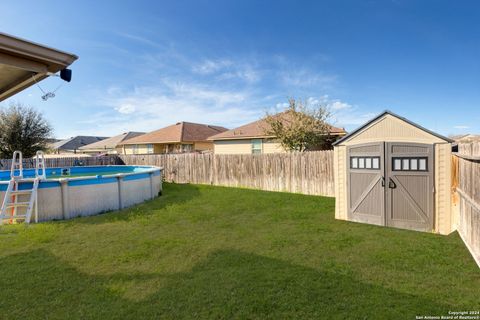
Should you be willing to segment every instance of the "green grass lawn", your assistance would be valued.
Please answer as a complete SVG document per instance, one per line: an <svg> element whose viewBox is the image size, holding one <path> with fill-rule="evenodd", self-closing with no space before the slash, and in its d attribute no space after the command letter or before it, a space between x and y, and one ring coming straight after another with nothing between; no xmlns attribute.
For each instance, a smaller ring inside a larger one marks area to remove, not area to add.
<svg viewBox="0 0 480 320"><path fill-rule="evenodd" d="M197 318L249 319L256 318L343 319L348 318L371 319L414 319L416 315L444 315L450 310L480 310L480 272L457 233L445 236L379 227L334 220L334 199L330 198L207 186L165 184L163 197L129 209L93 217L32 225L0 226L0 319L82 319Z"/></svg>

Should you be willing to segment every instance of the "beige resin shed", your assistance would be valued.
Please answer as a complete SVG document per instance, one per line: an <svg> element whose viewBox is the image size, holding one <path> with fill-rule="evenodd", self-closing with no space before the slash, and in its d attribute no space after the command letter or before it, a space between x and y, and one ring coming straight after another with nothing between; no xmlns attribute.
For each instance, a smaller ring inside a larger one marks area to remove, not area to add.
<svg viewBox="0 0 480 320"><path fill-rule="evenodd" d="M334 161L336 208L334 216L338 219L444 234L448 234L455 229L451 207L451 140L422 127L389 111L386 111L338 141L334 145Z"/></svg>

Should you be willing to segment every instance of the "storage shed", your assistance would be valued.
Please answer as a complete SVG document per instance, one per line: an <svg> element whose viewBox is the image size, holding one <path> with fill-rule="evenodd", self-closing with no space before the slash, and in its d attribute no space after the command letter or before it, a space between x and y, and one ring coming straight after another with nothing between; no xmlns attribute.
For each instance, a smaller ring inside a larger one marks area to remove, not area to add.
<svg viewBox="0 0 480 320"><path fill-rule="evenodd" d="M385 111L373 119L336 142L334 146L334 167L336 204L335 215L337 219L444 234L448 234L455 230L454 220L451 208L451 146L452 140L424 128L389 111Z"/></svg>

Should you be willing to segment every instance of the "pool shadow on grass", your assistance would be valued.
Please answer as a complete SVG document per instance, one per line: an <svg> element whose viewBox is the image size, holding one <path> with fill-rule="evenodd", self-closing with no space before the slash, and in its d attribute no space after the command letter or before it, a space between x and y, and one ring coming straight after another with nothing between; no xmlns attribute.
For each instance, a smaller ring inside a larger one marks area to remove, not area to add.
<svg viewBox="0 0 480 320"><path fill-rule="evenodd" d="M163 183L163 190L161 194L153 199L119 210L110 211L91 216L74 218L74 219L68 221L75 221L75 223L88 224L98 224L119 221L129 221L139 217L145 217L154 214L168 206L175 204L180 204L185 203L197 197L200 193L199 189L196 185L186 184L181 185L170 183Z"/></svg>
<svg viewBox="0 0 480 320"><path fill-rule="evenodd" d="M161 318L178 319L193 318L197 319L222 318L260 318L343 319L347 318L390 319L414 318L417 314L428 315L444 313L460 306L451 306L427 299L419 295L411 295L360 281L350 276L295 265L279 260L232 250L216 251L187 272L171 274L116 273L113 269L111 275L94 275L94 269L88 274L80 272L46 251L38 250L1 258L0 263L3 271L0 275L0 309L4 318L95 319L115 319Z"/></svg>

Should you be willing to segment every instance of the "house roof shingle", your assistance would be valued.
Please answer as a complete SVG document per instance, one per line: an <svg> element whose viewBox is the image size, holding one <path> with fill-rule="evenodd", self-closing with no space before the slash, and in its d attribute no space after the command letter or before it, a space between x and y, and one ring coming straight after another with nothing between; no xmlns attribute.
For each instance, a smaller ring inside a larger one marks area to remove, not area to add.
<svg viewBox="0 0 480 320"><path fill-rule="evenodd" d="M268 128L268 125L264 118L256 121L233 129L212 136L207 140L227 140L249 138L265 138L272 137L265 134L265 132ZM330 134L335 135L345 135L346 131L342 128L338 128L330 125ZM278 116L283 117L285 121L289 120L284 116L288 113L283 112L278 114Z"/></svg>
<svg viewBox="0 0 480 320"><path fill-rule="evenodd" d="M219 126L217 126L202 124L187 122L181 122L168 126L155 131L150 132L121 142L120 145L154 143L169 143L190 142L207 141L207 138L215 134L223 132L229 129Z"/></svg>
<svg viewBox="0 0 480 320"><path fill-rule="evenodd" d="M71 138L63 140L60 141L52 144L50 148L57 150L74 150L78 149L83 146L99 141L103 140L108 138L109 137L87 136L76 136Z"/></svg>
<svg viewBox="0 0 480 320"><path fill-rule="evenodd" d="M113 149L117 147L121 142L144 134L146 133L142 132L126 132L119 135L109 138L102 140L86 145L79 148L79 150L102 150Z"/></svg>

